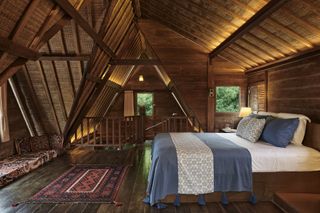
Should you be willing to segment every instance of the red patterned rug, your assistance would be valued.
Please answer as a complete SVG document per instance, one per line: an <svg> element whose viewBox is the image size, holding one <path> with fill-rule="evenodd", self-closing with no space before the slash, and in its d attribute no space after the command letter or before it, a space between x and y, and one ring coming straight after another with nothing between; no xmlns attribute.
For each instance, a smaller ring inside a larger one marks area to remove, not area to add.
<svg viewBox="0 0 320 213"><path fill-rule="evenodd" d="M37 203L56 203L73 202L96 203L111 203L115 202L121 183L122 183L127 170L126 166L115 167L99 165L76 165L58 178L32 197L28 202Z"/></svg>

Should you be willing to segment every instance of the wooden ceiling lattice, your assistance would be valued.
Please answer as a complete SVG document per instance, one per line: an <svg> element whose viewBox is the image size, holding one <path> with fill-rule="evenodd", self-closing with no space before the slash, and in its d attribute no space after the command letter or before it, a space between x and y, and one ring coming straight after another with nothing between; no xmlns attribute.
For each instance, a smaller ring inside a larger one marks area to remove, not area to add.
<svg viewBox="0 0 320 213"><path fill-rule="evenodd" d="M209 54L214 62L220 66L226 60L226 64L234 71L250 71L296 54L319 48L320 42L320 2L316 0L188 0L80 0L2 0L0 4L0 85L13 75L23 96L38 134L49 133L72 133L84 116L102 116L137 67L142 64L159 65L160 61L156 57L149 61L144 61L143 54L146 54L146 41L137 25L137 18L153 19L177 32L200 46L202 51Z"/></svg>
<svg viewBox="0 0 320 213"><path fill-rule="evenodd" d="M238 29L252 18L261 10L269 4L277 4L281 5L273 11L265 18L259 22L251 29L222 50L219 50L219 56L239 65L244 71L296 53L319 46L320 40L320 5L319 1L304 0L285 0L281 1L263 0L256 1L244 0L229 0L225 1L219 0L195 0L181 1L175 0L171 1L141 0L141 5L142 17L156 20L188 38L203 47L205 51L213 52L225 41L235 33Z"/></svg>

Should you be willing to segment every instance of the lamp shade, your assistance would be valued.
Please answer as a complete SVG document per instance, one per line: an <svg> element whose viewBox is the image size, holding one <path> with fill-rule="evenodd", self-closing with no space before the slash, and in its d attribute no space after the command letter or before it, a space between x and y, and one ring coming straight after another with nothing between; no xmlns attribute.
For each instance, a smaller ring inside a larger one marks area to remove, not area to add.
<svg viewBox="0 0 320 213"><path fill-rule="evenodd" d="M139 81L142 82L144 81L144 76L143 75L139 75Z"/></svg>
<svg viewBox="0 0 320 213"><path fill-rule="evenodd" d="M252 113L252 109L249 107L241 107L239 115L239 117L245 117L251 114Z"/></svg>

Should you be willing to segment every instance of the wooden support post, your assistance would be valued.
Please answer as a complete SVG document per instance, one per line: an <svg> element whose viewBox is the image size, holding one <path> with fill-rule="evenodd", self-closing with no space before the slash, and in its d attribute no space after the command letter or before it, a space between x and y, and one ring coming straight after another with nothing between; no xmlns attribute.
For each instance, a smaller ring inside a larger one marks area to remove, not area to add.
<svg viewBox="0 0 320 213"><path fill-rule="evenodd" d="M89 118L86 118L87 126L87 144L89 144L90 140L90 123Z"/></svg>
<svg viewBox="0 0 320 213"><path fill-rule="evenodd" d="M121 118L119 118L118 121L119 125L118 123L118 133L119 137L118 140L120 150L121 148Z"/></svg>
<svg viewBox="0 0 320 213"><path fill-rule="evenodd" d="M13 78L9 78L9 83L14 95L18 105L21 113L24 119L26 125L28 129L30 136L35 136L35 132L34 127L32 121L31 123L30 115L27 110L24 103L23 102L21 98L20 94L16 85Z"/></svg>
<svg viewBox="0 0 320 213"><path fill-rule="evenodd" d="M81 126L81 144L85 143L84 142L83 135L83 121L82 119Z"/></svg>
<svg viewBox="0 0 320 213"><path fill-rule="evenodd" d="M110 119L106 118L106 143L108 146L109 132L109 127L108 122L109 124L109 120Z"/></svg>
<svg viewBox="0 0 320 213"><path fill-rule="evenodd" d="M112 144L114 147L115 141L115 130L114 132L115 129L114 118L112 118Z"/></svg>

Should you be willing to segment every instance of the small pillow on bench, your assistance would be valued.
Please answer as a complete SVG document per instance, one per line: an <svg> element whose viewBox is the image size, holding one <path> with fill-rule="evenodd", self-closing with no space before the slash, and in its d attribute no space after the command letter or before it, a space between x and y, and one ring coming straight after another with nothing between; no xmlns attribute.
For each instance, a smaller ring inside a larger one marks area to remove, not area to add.
<svg viewBox="0 0 320 213"><path fill-rule="evenodd" d="M30 140L31 148L32 152L36 152L44 150L50 150L50 147L48 137L47 135L44 135L40 136L35 136L30 138Z"/></svg>
<svg viewBox="0 0 320 213"><path fill-rule="evenodd" d="M30 153L32 150L29 136L28 138L15 139L15 141L14 142L17 153L19 155L26 153Z"/></svg>

